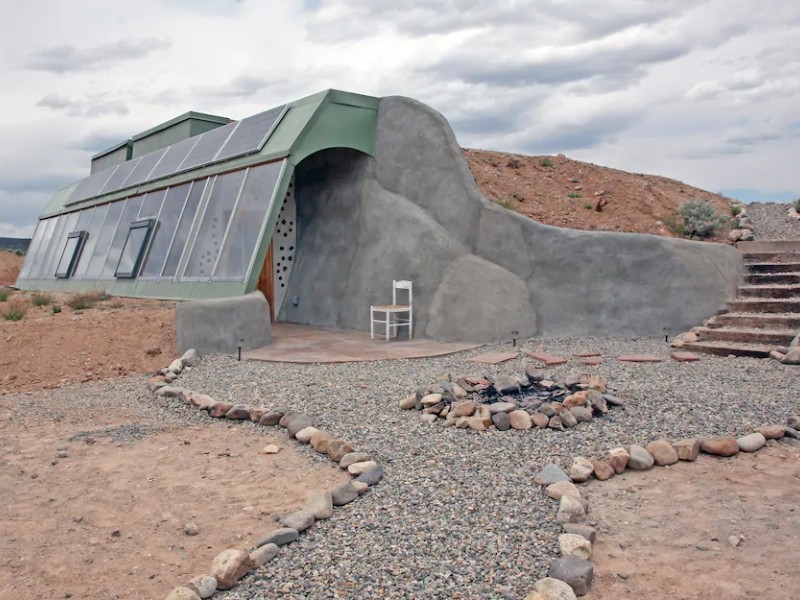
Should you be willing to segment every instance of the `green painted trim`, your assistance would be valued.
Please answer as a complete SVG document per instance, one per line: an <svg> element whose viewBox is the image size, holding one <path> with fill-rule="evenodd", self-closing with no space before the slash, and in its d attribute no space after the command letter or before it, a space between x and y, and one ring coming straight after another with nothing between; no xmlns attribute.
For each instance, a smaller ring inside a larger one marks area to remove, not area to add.
<svg viewBox="0 0 800 600"><path fill-rule="evenodd" d="M60 280L54 279L21 279L17 284L20 289L28 291L46 291L62 293L71 293L95 290L103 290L112 296L172 300L182 300L205 299L240 296L244 294L246 287L244 282L194 282L184 283L168 281L136 280L85 280L73 279Z"/></svg>

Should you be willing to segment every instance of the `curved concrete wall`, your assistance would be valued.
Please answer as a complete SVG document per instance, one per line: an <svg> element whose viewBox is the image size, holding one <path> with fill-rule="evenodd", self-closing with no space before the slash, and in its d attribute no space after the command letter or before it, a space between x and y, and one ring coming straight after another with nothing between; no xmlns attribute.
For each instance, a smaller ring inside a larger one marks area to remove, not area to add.
<svg viewBox="0 0 800 600"><path fill-rule="evenodd" d="M521 336L618 335L658 335L686 330L717 311L737 289L743 267L739 251L726 245L671 239L648 235L580 231L546 226L490 202L480 193L449 125L440 114L411 99L394 97L381 99L375 142L375 159L346 150L328 151L310 157L297 167L298 252L286 299L279 320L364 330L369 328L369 304L389 302L392 279L410 279L415 283L415 335L443 340L486 341L509 339L513 330Z"/></svg>

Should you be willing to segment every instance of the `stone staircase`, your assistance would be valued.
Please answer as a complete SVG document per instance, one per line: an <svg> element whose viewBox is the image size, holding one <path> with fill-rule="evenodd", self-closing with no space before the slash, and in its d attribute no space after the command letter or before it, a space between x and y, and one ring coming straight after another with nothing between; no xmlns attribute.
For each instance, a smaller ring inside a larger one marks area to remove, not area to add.
<svg viewBox="0 0 800 600"><path fill-rule="evenodd" d="M698 336L698 341L685 343L683 348L696 352L727 356L732 355L765 358L774 350L785 351L800 329L800 241L788 242L740 242L737 246L743 253L746 270L745 281L739 288L737 298L729 302L726 308L706 322L705 326L692 329Z"/></svg>

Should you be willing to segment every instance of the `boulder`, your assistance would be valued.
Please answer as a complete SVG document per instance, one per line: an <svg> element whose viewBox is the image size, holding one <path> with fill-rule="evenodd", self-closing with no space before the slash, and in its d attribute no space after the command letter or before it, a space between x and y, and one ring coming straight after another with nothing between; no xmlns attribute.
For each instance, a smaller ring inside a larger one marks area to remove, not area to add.
<svg viewBox="0 0 800 600"><path fill-rule="evenodd" d="M272 426L277 425L284 416L284 412L279 410L272 409L272 410L266 412L259 420L259 425L266 426Z"/></svg>
<svg viewBox="0 0 800 600"><path fill-rule="evenodd" d="M328 443L327 455L335 462L339 463L345 455L352 453L355 450L349 442L342 440L333 440Z"/></svg>
<svg viewBox="0 0 800 600"><path fill-rule="evenodd" d="M350 481L349 481L336 487L331 490L333 506L343 506L355 500L359 495L357 490Z"/></svg>
<svg viewBox="0 0 800 600"><path fill-rule="evenodd" d="M333 504L331 492L326 490L323 490L312 494L306 501L304 509L313 515L314 519L319 520L329 519L333 513Z"/></svg>
<svg viewBox="0 0 800 600"><path fill-rule="evenodd" d="M460 417L466 417L475 414L476 406L474 402L470 400L463 400L453 403L451 406L451 410L448 412L451 412L455 418Z"/></svg>
<svg viewBox="0 0 800 600"><path fill-rule="evenodd" d="M180 359L180 360L184 367L192 367L197 365L200 361L200 357L195 349L191 348L184 352Z"/></svg>
<svg viewBox="0 0 800 600"><path fill-rule="evenodd" d="M570 428L576 426L578 422L577 419L570 410L562 410L559 417L562 423L565 427Z"/></svg>
<svg viewBox="0 0 800 600"><path fill-rule="evenodd" d="M551 566L548 573L549 577L563 581L571 587L577 596L582 596L587 594L591 588L593 577L593 566L592 562L572 556L567 556L556 560Z"/></svg>
<svg viewBox="0 0 800 600"><path fill-rule="evenodd" d="M620 474L623 473L630 459L630 455L626 449L621 447L610 449L607 463L614 469L616 474Z"/></svg>
<svg viewBox="0 0 800 600"><path fill-rule="evenodd" d="M270 543L259 547L252 551L249 555L255 569L262 566L266 563L275 558L279 552L279 548L275 543Z"/></svg>
<svg viewBox="0 0 800 600"><path fill-rule="evenodd" d="M377 462L369 460L371 461L367 461L351 464L347 469L350 474L355 476L359 476L367 470L372 467L377 466Z"/></svg>
<svg viewBox="0 0 800 600"><path fill-rule="evenodd" d="M736 440L741 452L754 452L762 448L766 443L766 438L761 432L755 432L754 433L741 437Z"/></svg>
<svg viewBox="0 0 800 600"><path fill-rule="evenodd" d="M586 481L592 476L594 468L591 462L585 458L581 457L575 457L568 471L570 477L572 481L580 483Z"/></svg>
<svg viewBox="0 0 800 600"><path fill-rule="evenodd" d="M574 556L586 560L592 560L592 546L591 542L582 536L575 534L565 533L558 536L559 548L562 556Z"/></svg>
<svg viewBox="0 0 800 600"><path fill-rule="evenodd" d="M583 406L580 406L569 408L569 411L578 423L583 422L591 422L593 419L593 415L592 410ZM562 412L562 421L564 416Z"/></svg>
<svg viewBox="0 0 800 600"><path fill-rule="evenodd" d="M676 451L680 460L687 461L695 461L699 455L701 442L698 438L687 438L674 442L672 445Z"/></svg>
<svg viewBox="0 0 800 600"><path fill-rule="evenodd" d="M297 432L294 438L303 443L309 443L313 435L320 431L316 428L312 426L303 429Z"/></svg>
<svg viewBox="0 0 800 600"><path fill-rule="evenodd" d="M546 428L549 423L549 418L544 413L536 411L531 416L532 423L536 425L539 428Z"/></svg>
<svg viewBox="0 0 800 600"><path fill-rule="evenodd" d="M609 463L593 457L589 459L593 467L595 478L600 481L605 481L615 476L616 472L614 468Z"/></svg>
<svg viewBox="0 0 800 600"><path fill-rule="evenodd" d="M565 532L582 536L594 544L597 533L595 529L589 525L578 523L564 523L562 526Z"/></svg>
<svg viewBox="0 0 800 600"><path fill-rule="evenodd" d="M249 420L250 416L251 406L244 404L235 404L225 415L226 418L234 420Z"/></svg>
<svg viewBox="0 0 800 600"><path fill-rule="evenodd" d="M722 437L706 438L701 443L701 450L706 453L724 457L729 457L739 453L739 447L736 440L733 436L720 436Z"/></svg>
<svg viewBox="0 0 800 600"><path fill-rule="evenodd" d="M563 431L564 429L563 423L561 419L557 414L549 419L548 427L556 430Z"/></svg>
<svg viewBox="0 0 800 600"><path fill-rule="evenodd" d="M328 444L335 439L330 433L318 430L310 439L310 444L315 451L321 454L326 454L328 450Z"/></svg>
<svg viewBox="0 0 800 600"><path fill-rule="evenodd" d="M376 463L376 465L367 469L356 478L353 482L364 483L370 486L374 485L380 481L383 478L384 472L382 465Z"/></svg>
<svg viewBox="0 0 800 600"><path fill-rule="evenodd" d="M520 410L515 410L508 414L510 426L514 429L519 430L526 430L531 428L533 424L531 417L526 411Z"/></svg>
<svg viewBox="0 0 800 600"><path fill-rule="evenodd" d="M253 564L247 551L238 549L229 549L220 553L213 561L210 573L217 580L217 589L222 590L231 589L237 582L253 568Z"/></svg>
<svg viewBox="0 0 800 600"><path fill-rule="evenodd" d="M653 458L656 465L661 466L667 466L677 463L679 459L677 451L672 447L668 441L662 439L649 443L646 448Z"/></svg>
<svg viewBox="0 0 800 600"><path fill-rule="evenodd" d="M267 544L274 544L278 546L286 545L294 542L299 539L299 533L296 529L284 527L274 530L255 543L257 548Z"/></svg>
<svg viewBox="0 0 800 600"><path fill-rule="evenodd" d="M511 427L510 420L508 414L505 412L500 412L493 414L491 418L493 423L498 431L508 431Z"/></svg>
<svg viewBox="0 0 800 600"><path fill-rule="evenodd" d="M313 426L313 422L310 416L300 413L295 413L288 417L286 426L289 437L294 438L299 431L308 427Z"/></svg>
<svg viewBox="0 0 800 600"><path fill-rule="evenodd" d="M491 415L502 413L509 413L517 408L516 402L506 401L501 401L488 405L488 409Z"/></svg>
<svg viewBox="0 0 800 600"><path fill-rule="evenodd" d="M214 418L222 418L232 409L234 405L228 402L215 402L207 408L210 416Z"/></svg>
<svg viewBox="0 0 800 600"><path fill-rule="evenodd" d="M629 453L628 467L634 470L648 470L653 466L654 460L652 456L644 447L637 445L631 445L628 451Z"/></svg>
<svg viewBox="0 0 800 600"><path fill-rule="evenodd" d="M420 402L423 407L428 407L437 404L442 401L442 394L435 393L433 394L428 394L422 397Z"/></svg>

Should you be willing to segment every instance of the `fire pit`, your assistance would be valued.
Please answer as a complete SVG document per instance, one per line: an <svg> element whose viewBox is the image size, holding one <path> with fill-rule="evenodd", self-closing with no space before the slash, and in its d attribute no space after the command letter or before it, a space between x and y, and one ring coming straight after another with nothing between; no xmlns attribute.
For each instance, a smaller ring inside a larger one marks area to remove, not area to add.
<svg viewBox="0 0 800 600"><path fill-rule="evenodd" d="M620 399L608 393L609 389L604 379L585 372L575 372L562 381L548 379L545 372L529 365L522 377L503 375L495 377L485 376L460 376L453 379L449 374L429 385L418 388L415 393L399 402L402 409L422 411L422 420L432 423L439 422L446 426L482 431L493 427L503 432L510 429L525 430L535 427L564 430L606 415L610 408L624 405Z"/></svg>

